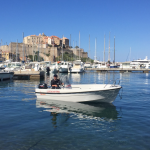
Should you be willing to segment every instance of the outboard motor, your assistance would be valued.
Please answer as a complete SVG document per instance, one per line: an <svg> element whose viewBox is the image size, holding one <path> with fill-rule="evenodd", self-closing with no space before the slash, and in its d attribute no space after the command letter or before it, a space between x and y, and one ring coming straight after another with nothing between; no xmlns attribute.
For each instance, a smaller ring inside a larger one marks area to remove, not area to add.
<svg viewBox="0 0 150 150"><path fill-rule="evenodd" d="M39 84L38 88L41 89L47 89L48 88L46 83L42 83L44 84Z"/></svg>

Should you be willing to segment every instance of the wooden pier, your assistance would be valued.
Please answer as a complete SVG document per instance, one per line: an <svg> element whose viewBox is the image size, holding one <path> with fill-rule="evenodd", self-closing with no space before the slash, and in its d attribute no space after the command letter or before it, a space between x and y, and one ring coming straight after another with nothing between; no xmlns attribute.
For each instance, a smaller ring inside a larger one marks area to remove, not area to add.
<svg viewBox="0 0 150 150"><path fill-rule="evenodd" d="M92 70L102 72L113 72L117 71L121 73L130 72L138 72L149 73L150 71L150 69L132 69L128 68L130 69L126 68L86 68L86 70Z"/></svg>
<svg viewBox="0 0 150 150"><path fill-rule="evenodd" d="M45 77L45 72L43 71L25 71L19 70L21 71L14 71L14 79L40 79Z"/></svg>

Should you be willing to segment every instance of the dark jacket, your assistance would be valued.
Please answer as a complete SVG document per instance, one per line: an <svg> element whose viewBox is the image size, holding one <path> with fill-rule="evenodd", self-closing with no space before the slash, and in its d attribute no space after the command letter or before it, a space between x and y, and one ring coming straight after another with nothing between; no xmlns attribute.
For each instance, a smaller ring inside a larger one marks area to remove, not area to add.
<svg viewBox="0 0 150 150"><path fill-rule="evenodd" d="M57 85L58 88L59 86L60 85L63 83L58 79L54 80L55 79L51 80L51 87L53 85Z"/></svg>

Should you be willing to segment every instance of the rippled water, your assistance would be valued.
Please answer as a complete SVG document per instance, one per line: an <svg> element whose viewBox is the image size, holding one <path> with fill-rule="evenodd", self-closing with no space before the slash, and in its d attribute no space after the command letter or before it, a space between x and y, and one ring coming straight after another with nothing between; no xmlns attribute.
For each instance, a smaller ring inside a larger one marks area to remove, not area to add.
<svg viewBox="0 0 150 150"><path fill-rule="evenodd" d="M122 93L122 98L121 100L119 94L113 104L106 104L102 103L96 104L90 104L76 103L72 104L68 103L56 103L55 101L37 100L34 90L35 85L39 84L40 81L28 80L8 81L0 82L0 149L5 150L44 150L48 149L52 150L59 149L64 150L69 149L73 150L80 149L95 150L100 149L105 150L131 149L135 150L139 149L146 150L150 149L150 74L138 73L107 73L87 72L83 74L72 74L68 75L72 83L106 83L110 80L119 78L121 80L121 84L123 88L123 94L121 90L120 94ZM46 82L50 79L47 77Z"/></svg>

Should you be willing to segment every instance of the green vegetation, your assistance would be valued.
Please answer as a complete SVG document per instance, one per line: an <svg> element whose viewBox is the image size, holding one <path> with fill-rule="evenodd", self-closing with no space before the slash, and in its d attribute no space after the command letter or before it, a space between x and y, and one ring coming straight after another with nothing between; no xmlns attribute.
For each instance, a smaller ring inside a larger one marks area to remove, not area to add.
<svg viewBox="0 0 150 150"><path fill-rule="evenodd" d="M63 60L66 61L74 61L79 59L80 58L72 53L65 52L63 55ZM88 58L81 58L82 63L83 62L85 62L89 61L93 63L93 60ZM59 57L56 57L56 61L62 61L62 55L61 53Z"/></svg>
<svg viewBox="0 0 150 150"><path fill-rule="evenodd" d="M48 47L52 47L52 45L48 44Z"/></svg>
<svg viewBox="0 0 150 150"><path fill-rule="evenodd" d="M34 61L38 61L38 54L35 54L34 57ZM29 55L27 56L32 62L33 60L33 55ZM44 59L43 58L39 56L39 61L44 61Z"/></svg>
<svg viewBox="0 0 150 150"><path fill-rule="evenodd" d="M49 57L51 55L49 54L44 54Z"/></svg>

